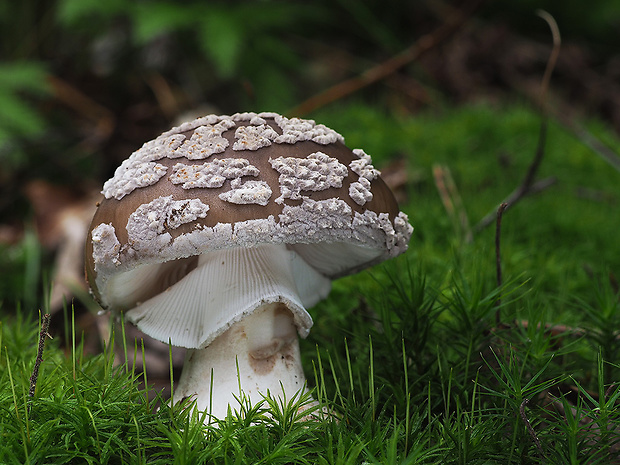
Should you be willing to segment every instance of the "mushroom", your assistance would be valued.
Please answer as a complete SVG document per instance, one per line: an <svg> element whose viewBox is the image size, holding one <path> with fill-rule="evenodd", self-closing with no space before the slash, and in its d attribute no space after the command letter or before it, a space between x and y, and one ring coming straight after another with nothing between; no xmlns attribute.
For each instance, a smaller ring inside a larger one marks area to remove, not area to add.
<svg viewBox="0 0 620 465"><path fill-rule="evenodd" d="M346 148L342 135L313 121L281 116L274 113L242 113L231 116L208 115L174 128L147 143L125 160L103 187L102 199L89 229L86 251L86 271L92 294L105 309L123 313L128 320L155 339L188 349L183 370L174 392L174 401L193 396L198 408L222 419L230 407L235 409L240 391L255 403L269 392L273 396L292 395L307 388L299 353L298 337L307 337L313 321L307 310L329 294L332 279L351 274L406 251L412 229L405 214L399 211L395 199L364 151Z"/></svg>

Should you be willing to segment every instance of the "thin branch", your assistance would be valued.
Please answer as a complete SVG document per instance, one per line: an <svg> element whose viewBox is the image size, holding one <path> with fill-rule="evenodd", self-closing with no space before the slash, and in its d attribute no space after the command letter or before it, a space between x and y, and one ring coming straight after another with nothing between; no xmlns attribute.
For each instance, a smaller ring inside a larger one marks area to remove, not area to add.
<svg viewBox="0 0 620 465"><path fill-rule="evenodd" d="M584 127L574 122L562 111L556 111L553 115L564 127L570 131L586 146L592 150L615 169L620 172L620 155L611 148L605 144Z"/></svg>
<svg viewBox="0 0 620 465"><path fill-rule="evenodd" d="M534 441L540 455L544 458L545 456L540 441L537 436L535 431L526 415L525 409L525 405L530 402L527 398L523 400L520 406L520 415L522 419L526 426L528 432Z"/></svg>
<svg viewBox="0 0 620 465"><path fill-rule="evenodd" d="M501 225L503 213L508 206L508 203L501 203L497 211L496 220L495 252L496 254L496 276L498 289L502 286L503 282L502 274L500 241L501 235ZM501 294L496 301L496 325L499 329L501 325Z"/></svg>
<svg viewBox="0 0 620 465"><path fill-rule="evenodd" d="M95 100L67 82L57 76L49 75L47 78L56 99L91 121L95 124L95 130L91 138L96 141L106 141L111 135L115 126L115 116L111 110L95 101Z"/></svg>
<svg viewBox="0 0 620 465"><path fill-rule="evenodd" d="M544 114L546 115L548 103L547 100L547 94L550 81L551 75L556 65L560 50L561 42L561 38L558 26L554 18L547 12L543 10L537 10L537 15L547 22L551 30L553 42L553 47L543 77L541 85L540 104Z"/></svg>
<svg viewBox="0 0 620 465"><path fill-rule="evenodd" d="M296 116L302 116L356 92L393 74L403 67L419 58L452 36L466 21L482 2L482 0L473 0L462 9L449 16L447 20L432 32L421 37L412 45L398 54L383 62L368 69L359 75L341 82L311 97L287 113Z"/></svg>
<svg viewBox="0 0 620 465"><path fill-rule="evenodd" d="M542 117L537 146L535 155L530 164L523 180L519 186L506 198L501 202L506 204L510 207L527 195L533 192L535 184L534 180L544 156L548 124L547 93L552 72L555 67L559 53L561 44L561 40L557 24L551 15L544 11L539 10L537 14L548 23L552 32L553 40L553 47L541 82L540 99L539 103L541 107ZM474 228L474 232L479 232L489 226L495 220L495 212L489 212ZM547 187L553 183L548 178L544 184Z"/></svg>
<svg viewBox="0 0 620 465"><path fill-rule="evenodd" d="M43 353L45 345L45 341L48 336L51 340L53 338L48 332L50 321L50 313L43 315L39 337L39 341L37 354L32 374L30 378L29 398L33 398L35 393L37 380L38 378L40 366L43 360Z"/></svg>
<svg viewBox="0 0 620 465"><path fill-rule="evenodd" d="M613 149L604 143L583 126L573 121L567 108L550 108L546 102L546 96L551 75L551 69L550 62L554 67L559 53L561 40L557 24L549 14L543 11L539 11L538 15L544 19L549 24L553 36L554 48L548 62L539 96L534 96L532 90L513 82L513 85L530 98L535 101L540 99L537 103L542 107L544 112L552 116L586 146L592 150L615 169L620 172L620 155Z"/></svg>
<svg viewBox="0 0 620 465"><path fill-rule="evenodd" d="M572 327L570 326L557 324L557 325L545 323L546 324L536 323L536 329L542 329L549 337L553 338L561 336L564 337L569 337L582 338L588 334L588 330L578 327ZM520 327L526 329L531 326L529 320L521 320L516 323Z"/></svg>
<svg viewBox="0 0 620 465"><path fill-rule="evenodd" d="M520 198L527 194L533 182L540 165L545 152L545 148L548 124L548 117L545 115L542 120L539 134L539 138L535 156L530 165L523 181L518 191L518 198Z"/></svg>
<svg viewBox="0 0 620 465"><path fill-rule="evenodd" d="M523 197L527 195L532 195L545 190L551 186L557 181L555 177L548 177L533 183L527 190L523 190L523 184L521 185L508 195L501 203L505 203L511 206L515 204ZM493 210L483 217L474 228L474 232L477 233L481 231L493 223L496 217L496 210Z"/></svg>

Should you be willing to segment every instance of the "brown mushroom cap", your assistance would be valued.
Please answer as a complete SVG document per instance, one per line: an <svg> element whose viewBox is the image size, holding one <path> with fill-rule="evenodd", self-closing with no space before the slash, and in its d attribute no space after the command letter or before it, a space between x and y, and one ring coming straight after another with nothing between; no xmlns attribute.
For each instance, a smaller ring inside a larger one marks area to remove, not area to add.
<svg viewBox="0 0 620 465"><path fill-rule="evenodd" d="M231 116L206 116L172 129L146 144L127 159L104 186L104 197L91 223L86 249L86 272L93 293L104 308L113 307L107 280L141 266L164 264L154 276L156 283L149 288L135 293L134 304L149 298L175 283L196 266L197 256L211 251L262 244L286 244L326 277L333 278L352 273L405 251L412 229L390 191L371 164L370 158L360 150L350 150L336 132L311 120L289 119L273 113L244 113ZM342 259L338 264L328 261L334 254Z"/></svg>

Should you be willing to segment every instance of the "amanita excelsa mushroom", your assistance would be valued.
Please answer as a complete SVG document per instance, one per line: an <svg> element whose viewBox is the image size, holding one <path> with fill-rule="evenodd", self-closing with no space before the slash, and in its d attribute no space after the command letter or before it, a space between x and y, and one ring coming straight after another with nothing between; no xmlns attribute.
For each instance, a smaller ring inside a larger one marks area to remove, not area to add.
<svg viewBox="0 0 620 465"><path fill-rule="evenodd" d="M103 186L104 197L93 219L87 242L86 272L93 294L104 308L123 313L145 333L161 341L188 348L183 373L175 389L175 400L195 396L198 408L222 419L229 408L238 408L239 387L255 403L268 393L290 397L306 385L300 360L298 338L307 336L313 321L306 309L328 296L332 279L356 272L405 251L412 231L406 215L399 210L395 199L364 151L347 149L340 134L311 120L291 119L272 113L244 113L231 116L208 115L170 130L133 153Z"/></svg>

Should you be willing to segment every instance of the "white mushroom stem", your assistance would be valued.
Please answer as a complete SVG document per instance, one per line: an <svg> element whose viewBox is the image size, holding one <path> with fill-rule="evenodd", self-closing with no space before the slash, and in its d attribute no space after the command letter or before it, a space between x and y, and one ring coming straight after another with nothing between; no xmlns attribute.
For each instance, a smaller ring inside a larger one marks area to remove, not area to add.
<svg viewBox="0 0 620 465"><path fill-rule="evenodd" d="M284 393L288 399L304 387L305 382L299 354L298 333L305 338L313 322L305 308L326 296L329 291L330 281L312 268L294 252L281 245L261 245L245 249L240 248L215 251L200 257L196 268L171 287L128 312L127 318L152 337L189 349L181 378L175 389L174 401L187 397L196 398L198 409L208 411L218 418L224 418L229 407L239 409L235 396L240 397L240 389L254 404L269 392L275 397ZM132 278L149 275L140 273Z"/></svg>
<svg viewBox="0 0 620 465"><path fill-rule="evenodd" d="M231 410L240 410L239 398L246 397L253 406L261 401L268 391L272 397L289 398L299 391L305 388L305 379L301 362L297 333L291 312L282 303L271 303L257 309L253 313L231 327L204 349L192 349L187 353L182 375L174 392L174 402L187 397L195 398L198 410L208 412L216 418L224 418L230 405Z"/></svg>

